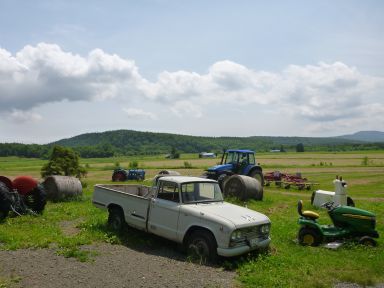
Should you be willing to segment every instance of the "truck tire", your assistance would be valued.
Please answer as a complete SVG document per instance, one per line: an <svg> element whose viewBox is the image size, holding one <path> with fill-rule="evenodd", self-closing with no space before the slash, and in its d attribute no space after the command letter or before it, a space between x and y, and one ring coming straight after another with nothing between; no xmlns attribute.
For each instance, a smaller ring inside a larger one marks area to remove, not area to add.
<svg viewBox="0 0 384 288"><path fill-rule="evenodd" d="M248 176L238 175L232 175L226 182L224 189L224 196L232 196L237 198L243 201L250 199L261 200L263 199L263 187L259 181L254 178Z"/></svg>
<svg viewBox="0 0 384 288"><path fill-rule="evenodd" d="M109 209L108 224L110 227L111 228L117 232L122 232L126 224L123 211L120 207L111 207Z"/></svg>
<svg viewBox="0 0 384 288"><path fill-rule="evenodd" d="M2 182L0 182L0 221L4 220L7 217L10 210L11 201L8 193L10 192L8 187Z"/></svg>
<svg viewBox="0 0 384 288"><path fill-rule="evenodd" d="M217 252L217 244L215 239L211 232L203 230L197 230L192 233L189 237L187 244L187 253L193 260L197 260L201 263L212 262L216 262L218 257Z"/></svg>
<svg viewBox="0 0 384 288"><path fill-rule="evenodd" d="M308 227L303 227L299 230L298 237L298 243L304 246L317 246L321 244L322 240L322 236L318 230L314 228Z"/></svg>
<svg viewBox="0 0 384 288"><path fill-rule="evenodd" d="M264 186L264 177L261 171L257 170L252 170L249 175L250 177L254 178L260 182L261 186Z"/></svg>

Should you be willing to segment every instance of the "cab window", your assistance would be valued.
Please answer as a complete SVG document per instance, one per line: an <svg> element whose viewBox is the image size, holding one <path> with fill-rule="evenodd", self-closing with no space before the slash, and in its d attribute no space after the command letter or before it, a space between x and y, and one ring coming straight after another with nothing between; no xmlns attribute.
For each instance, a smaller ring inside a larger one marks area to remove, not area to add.
<svg viewBox="0 0 384 288"><path fill-rule="evenodd" d="M179 190L177 184L175 183L163 181L160 184L159 190L158 193L157 198L166 200L179 203Z"/></svg>

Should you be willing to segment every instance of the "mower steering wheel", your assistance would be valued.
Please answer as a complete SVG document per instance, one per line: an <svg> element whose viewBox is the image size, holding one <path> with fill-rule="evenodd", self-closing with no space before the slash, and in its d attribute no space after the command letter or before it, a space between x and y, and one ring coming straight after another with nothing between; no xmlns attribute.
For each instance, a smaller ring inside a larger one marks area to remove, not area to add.
<svg viewBox="0 0 384 288"><path fill-rule="evenodd" d="M332 201L331 201L321 204L321 207L323 207L330 211L331 210L334 208L334 202Z"/></svg>

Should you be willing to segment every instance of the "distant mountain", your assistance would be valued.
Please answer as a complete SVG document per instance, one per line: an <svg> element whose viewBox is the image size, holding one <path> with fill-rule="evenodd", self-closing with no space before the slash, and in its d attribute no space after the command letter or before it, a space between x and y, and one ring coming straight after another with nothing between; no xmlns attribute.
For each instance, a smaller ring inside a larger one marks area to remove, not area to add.
<svg viewBox="0 0 384 288"><path fill-rule="evenodd" d="M360 131L353 134L339 136L338 138L346 139L351 140L361 141L368 142L384 142L384 132L378 131Z"/></svg>

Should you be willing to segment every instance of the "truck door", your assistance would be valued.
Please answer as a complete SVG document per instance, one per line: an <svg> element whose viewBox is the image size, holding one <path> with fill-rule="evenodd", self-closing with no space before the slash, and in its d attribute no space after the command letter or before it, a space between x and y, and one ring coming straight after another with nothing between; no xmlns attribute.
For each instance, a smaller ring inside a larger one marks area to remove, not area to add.
<svg viewBox="0 0 384 288"><path fill-rule="evenodd" d="M179 215L180 203L180 199L178 185L175 183L164 181L160 181L157 193L157 197L150 200L150 207L148 221L148 231L154 234L173 240L177 240L177 230Z"/></svg>

